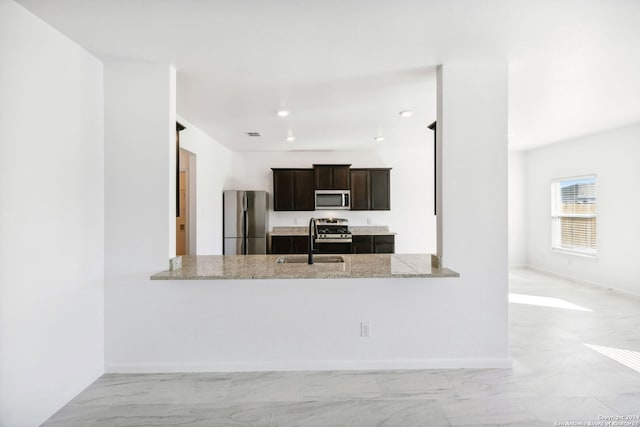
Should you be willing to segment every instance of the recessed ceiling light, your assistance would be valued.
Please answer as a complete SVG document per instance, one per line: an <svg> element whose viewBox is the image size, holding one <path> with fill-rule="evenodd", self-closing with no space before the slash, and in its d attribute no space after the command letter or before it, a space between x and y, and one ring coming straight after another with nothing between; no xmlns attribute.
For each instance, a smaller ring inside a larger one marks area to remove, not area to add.
<svg viewBox="0 0 640 427"><path fill-rule="evenodd" d="M295 137L293 136L287 136L286 138L286 142L287 141L291 142L295 140Z"/></svg>
<svg viewBox="0 0 640 427"><path fill-rule="evenodd" d="M277 115L281 117L285 117L289 116L290 112L287 110L279 110L278 112L277 110Z"/></svg>
<svg viewBox="0 0 640 427"><path fill-rule="evenodd" d="M384 137L382 136L377 136L373 138L375 139L374 140L378 142L384 141Z"/></svg>
<svg viewBox="0 0 640 427"><path fill-rule="evenodd" d="M399 114L402 117L409 117L413 115L413 111L411 110L402 110L404 111L400 111Z"/></svg>

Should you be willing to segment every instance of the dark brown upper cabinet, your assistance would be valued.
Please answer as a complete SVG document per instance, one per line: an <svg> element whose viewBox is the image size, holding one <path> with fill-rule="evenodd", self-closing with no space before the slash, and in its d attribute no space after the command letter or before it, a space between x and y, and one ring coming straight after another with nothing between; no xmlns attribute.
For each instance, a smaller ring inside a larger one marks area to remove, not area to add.
<svg viewBox="0 0 640 427"><path fill-rule="evenodd" d="M352 168L350 172L351 210L390 210L390 168L378 168L360 169Z"/></svg>
<svg viewBox="0 0 640 427"><path fill-rule="evenodd" d="M273 185L274 211L312 211L315 209L314 196L314 169L284 169L272 168L273 174Z"/></svg>
<svg viewBox="0 0 640 427"><path fill-rule="evenodd" d="M352 210L370 210L370 175L368 169L351 169L350 174L351 209Z"/></svg>
<svg viewBox="0 0 640 427"><path fill-rule="evenodd" d="M390 169L370 169L371 189L371 210L390 210Z"/></svg>
<svg viewBox="0 0 640 427"><path fill-rule="evenodd" d="M314 165L314 188L317 189L328 190L326 189L348 190L350 187L350 165L344 165L325 164L321 165Z"/></svg>

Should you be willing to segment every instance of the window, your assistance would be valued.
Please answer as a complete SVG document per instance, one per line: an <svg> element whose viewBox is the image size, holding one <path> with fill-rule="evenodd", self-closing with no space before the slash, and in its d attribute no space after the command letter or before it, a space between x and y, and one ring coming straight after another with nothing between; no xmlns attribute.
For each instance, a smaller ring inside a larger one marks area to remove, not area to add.
<svg viewBox="0 0 640 427"><path fill-rule="evenodd" d="M597 255L597 242L596 223L597 215L596 176L587 176L554 180L551 185L552 249L591 255Z"/></svg>

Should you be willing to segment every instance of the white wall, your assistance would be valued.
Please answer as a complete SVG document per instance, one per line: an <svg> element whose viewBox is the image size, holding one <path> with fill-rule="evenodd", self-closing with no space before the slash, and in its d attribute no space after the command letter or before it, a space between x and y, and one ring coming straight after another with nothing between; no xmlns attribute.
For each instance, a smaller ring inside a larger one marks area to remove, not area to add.
<svg viewBox="0 0 640 427"><path fill-rule="evenodd" d="M361 152L233 152L233 181L229 184L235 189L264 190L270 192L270 227L276 226L307 225L310 217L336 216L349 219L350 225L388 225L391 231L396 232L396 253L435 253L435 217L433 213L433 150L432 146L433 134L425 132L425 148L408 150L384 150ZM314 163L319 164L351 164L353 168L364 167L391 167L391 211L336 211L290 212L273 211L273 181L271 168L311 168Z"/></svg>
<svg viewBox="0 0 640 427"><path fill-rule="evenodd" d="M0 426L37 426L103 373L103 247L104 243L103 188L103 72L101 62L12 1L0 1L0 127L2 131L0 152Z"/></svg>
<svg viewBox="0 0 640 427"><path fill-rule="evenodd" d="M195 155L195 162L190 165L195 170L196 182L192 181L190 185L196 185L196 254L201 255L222 254L222 191L231 185L232 165L232 152L183 118L179 116L178 121L187 128L180 133L180 146Z"/></svg>
<svg viewBox="0 0 640 427"><path fill-rule="evenodd" d="M509 215L508 216L509 226L508 230L509 238L509 265L514 267L527 265L527 245L526 220L527 216L526 201L526 151L510 151L508 158L509 163L508 170L509 175L508 182L509 191L508 196Z"/></svg>
<svg viewBox="0 0 640 427"><path fill-rule="evenodd" d="M308 280L152 281L148 286L141 283L135 287L153 286L144 305L138 306L138 318L129 318L129 327L137 330L137 338L122 346L119 357L107 360L107 372L312 370L325 369L402 369L470 367L508 367L505 338L506 318L503 311L493 312L494 304L484 293L489 286L460 279L326 279ZM372 333L370 338L360 338L360 321L370 321Z"/></svg>
<svg viewBox="0 0 640 427"><path fill-rule="evenodd" d="M529 151L527 155L527 224L529 265L537 269L572 278L634 293L640 295L640 264L638 260L638 240L640 236L640 222L637 215L640 210L640 199L637 195L637 188L640 181L640 169L637 164L640 157L640 123L632 126L612 130ZM550 199L550 185L552 179L590 174L597 174L598 217L597 221L598 255L596 259L555 252L551 250Z"/></svg>
<svg viewBox="0 0 640 427"><path fill-rule="evenodd" d="M31 425L39 422L102 372L102 235L104 223L105 361L108 370L138 371L223 369L466 366L503 366L507 361L506 238L506 67L474 64L445 66L440 72L444 95L440 119L444 136L443 237L445 263L461 273L460 279L434 279L151 282L148 275L166 268L175 243L174 193L175 73L169 65L120 63L106 65L104 88L104 201L102 205L101 64L12 4L4 2L2 6L2 39L21 48L3 44L2 81L2 124L9 142L2 145L2 269L2 424ZM374 335L367 341L357 336L360 320L371 320ZM354 162L354 166L381 166L377 159L370 164ZM20 181L20 193L6 187ZM33 46L38 56L23 57ZM68 161L74 168L61 168Z"/></svg>
<svg viewBox="0 0 640 427"><path fill-rule="evenodd" d="M105 109L105 357L107 361L117 359L124 353L154 352L154 345L143 340L157 327L153 315L166 315L166 309L157 299L157 290L147 277L154 272L168 268L168 259L175 255L175 121L175 69L168 65L143 63L106 63L104 82Z"/></svg>
<svg viewBox="0 0 640 427"><path fill-rule="evenodd" d="M451 287L443 304L451 309L451 315L464 318L465 328L458 338L461 345L477 345L476 352L499 358L508 358L508 261L507 114L507 65L498 63L470 63L466 64L445 64L439 68L438 135L442 149L442 205L437 211L442 223L442 263L459 272L461 277Z"/></svg>
<svg viewBox="0 0 640 427"><path fill-rule="evenodd" d="M137 237L142 243L120 249L133 261L107 272L115 276L107 281L106 370L111 371L176 371L298 369L349 369L440 367L484 367L508 365L507 334L507 235L506 66L478 66L474 64L444 70L444 90L451 98L443 107L445 159L443 191L445 257L450 267L461 272L459 279L157 281L150 281L148 275L166 268L166 257L153 248L153 241L164 228L162 223L143 228ZM263 167L257 168L259 154L234 156L234 175L246 181L229 183L248 187L268 185L271 166L303 166L303 157L290 158L284 165L265 158ZM156 216L158 201L154 199L138 205L134 222ZM134 186L147 182L154 173L154 165L129 176ZM374 334L368 339L359 338L359 322L369 320ZM147 155L152 158L167 150L161 145L147 145ZM379 166L382 159L359 160L354 165ZM323 157L307 154L314 161L334 161L334 157ZM156 182L155 187L168 197L167 186ZM384 160L394 167L400 160L385 156ZM414 189L401 187L397 194ZM469 211L470 201L477 209Z"/></svg>

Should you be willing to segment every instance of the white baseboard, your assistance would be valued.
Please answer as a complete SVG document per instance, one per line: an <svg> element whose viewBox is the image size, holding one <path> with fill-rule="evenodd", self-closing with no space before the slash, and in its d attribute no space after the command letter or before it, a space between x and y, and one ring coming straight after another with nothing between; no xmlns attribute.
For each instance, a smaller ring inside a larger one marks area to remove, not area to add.
<svg viewBox="0 0 640 427"><path fill-rule="evenodd" d="M584 284L595 287L612 290L634 296L638 297L640 294L624 289L614 287L597 282L590 281L568 275L555 272L538 266L532 265L527 265L526 268L536 272L548 275L554 277Z"/></svg>
<svg viewBox="0 0 640 427"><path fill-rule="evenodd" d="M119 363L106 365L106 373L152 373L175 372L236 372L259 371L313 371L336 370L401 370L424 369L458 369L467 368L471 369L494 368L506 369L512 367L512 361L509 357L502 359L424 359L345 361L311 361L239 362L210 362L136 363Z"/></svg>
<svg viewBox="0 0 640 427"><path fill-rule="evenodd" d="M510 263L509 268L529 268L528 264L511 264Z"/></svg>

